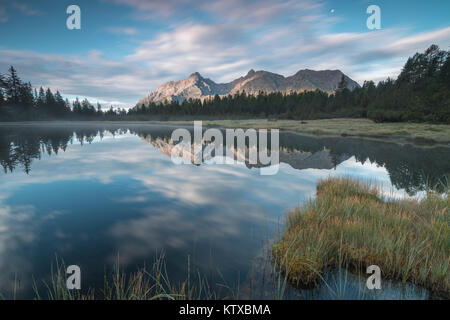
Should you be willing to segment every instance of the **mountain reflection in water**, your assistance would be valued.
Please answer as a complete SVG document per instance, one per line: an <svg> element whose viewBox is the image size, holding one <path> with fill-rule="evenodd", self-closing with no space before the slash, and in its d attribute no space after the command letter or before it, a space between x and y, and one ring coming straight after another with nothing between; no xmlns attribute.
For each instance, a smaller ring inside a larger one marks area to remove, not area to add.
<svg viewBox="0 0 450 320"><path fill-rule="evenodd" d="M385 168L388 172L392 185L399 189L403 189L411 195L430 187L438 189L443 185L439 183L449 177L450 169L450 162L444 159L450 159L450 148L444 146L424 148L408 144L400 145L393 143L354 138L302 136L294 133L280 132L280 163L287 163L295 169L331 169L352 157L363 164L367 161ZM66 150L67 146L77 142L81 144L90 143L96 138L102 139L105 134L116 136L130 133L138 136L161 152L169 156L174 144L171 138L171 133L176 127L157 125L122 124L106 125L87 125L67 126L50 125L46 127L42 126L9 126L0 127L0 163L6 173L21 169L28 173L32 170L33 161L41 158L42 154L55 155ZM249 168L259 165L249 165L246 158L241 158L235 153L236 159L244 161Z"/></svg>

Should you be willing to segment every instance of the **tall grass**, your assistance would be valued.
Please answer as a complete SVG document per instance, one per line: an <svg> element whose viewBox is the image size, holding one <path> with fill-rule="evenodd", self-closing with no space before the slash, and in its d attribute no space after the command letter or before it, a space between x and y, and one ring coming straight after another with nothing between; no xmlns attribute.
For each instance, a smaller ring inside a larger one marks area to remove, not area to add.
<svg viewBox="0 0 450 320"><path fill-rule="evenodd" d="M302 207L295 208L287 217L287 224L281 238L273 247L273 256L290 283L300 287L313 287L323 280L323 273L327 270L341 267L352 271L365 272L365 268L370 265L377 265L381 268L383 277L413 283L427 288L436 294L446 297L450 297L450 275L449 271L450 253L450 200L448 191L444 195L430 192L421 200L409 200L387 201L382 200L379 190L372 186L345 178L330 178L319 182L317 189L317 197Z"/></svg>
<svg viewBox="0 0 450 320"><path fill-rule="evenodd" d="M271 258L271 243L264 244L260 253L252 264L252 268L247 277L243 282L238 275L237 283L228 283L220 271L216 270L216 280L211 284L212 277L207 277L194 267L191 261L191 257L187 255L186 274L182 281L174 281L170 279L166 264L166 260L164 252L156 256L152 264L139 269L133 273L129 273L121 269L119 256L110 271L105 271L103 275L103 286L98 287L85 287L86 281L82 281L82 290L67 290L67 281L66 266L63 260L56 256L55 261L51 266L48 280L37 280L33 278L32 287L34 294L32 298L39 300L208 300L271 299L282 300L286 298L286 293L289 289L288 279L278 271L278 267ZM15 278L11 294L7 296L0 294L0 300L14 300L24 298L20 295L21 289L21 283Z"/></svg>
<svg viewBox="0 0 450 320"><path fill-rule="evenodd" d="M36 299L59 300L94 300L98 299L105 300L193 300L204 299L202 300L236 298L234 290L225 285L220 286L222 289L217 292L213 291L206 278L201 275L199 271L193 273L190 263L190 259L188 256L186 280L175 283L171 282L167 271L164 253L160 253L155 259L149 268L144 267L133 273L127 273L120 269L119 258L116 262L111 273L105 272L103 282L104 282L103 289L91 288L83 291L79 290L68 290L66 284L67 277L64 263L56 258L56 266L52 266L50 280L44 283L44 289L39 290L37 282L33 281L33 287Z"/></svg>

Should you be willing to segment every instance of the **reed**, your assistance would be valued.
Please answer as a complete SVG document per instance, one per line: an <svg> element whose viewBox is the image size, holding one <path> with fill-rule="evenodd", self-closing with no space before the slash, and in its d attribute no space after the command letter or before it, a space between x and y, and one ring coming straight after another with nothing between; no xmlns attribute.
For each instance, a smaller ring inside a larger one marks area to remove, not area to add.
<svg viewBox="0 0 450 320"><path fill-rule="evenodd" d="M191 269L189 256L188 261L186 280L175 283L171 282L167 272L166 263L164 252L161 252L154 260L149 268L143 267L132 273L127 273L120 269L120 264L118 258L111 273L105 271L104 276L104 284L102 289L96 288L89 288L86 290L71 290L67 289L66 284L67 276L64 262L56 258L56 263L52 266L51 271L50 281L44 283L44 289L39 290L35 280L33 286L35 294L35 299L39 300L43 299L48 300L193 300L228 299L233 297L235 291L221 290L219 293L213 292L206 278L198 272L193 272Z"/></svg>

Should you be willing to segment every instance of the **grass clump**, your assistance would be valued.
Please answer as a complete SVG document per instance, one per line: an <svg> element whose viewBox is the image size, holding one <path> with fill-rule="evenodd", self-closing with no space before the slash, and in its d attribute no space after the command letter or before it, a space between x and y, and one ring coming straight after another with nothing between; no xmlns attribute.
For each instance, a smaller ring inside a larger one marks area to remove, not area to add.
<svg viewBox="0 0 450 320"><path fill-rule="evenodd" d="M381 269L383 278L395 279L404 282L408 281L427 288L438 295L450 297L450 275L449 270L450 254L450 202L448 190L444 195L429 192L424 199L389 201L382 200L379 190L369 185L345 178L330 178L319 182L317 189L317 197L302 207L298 207L288 214L286 227L280 240L274 245L272 250L275 260L291 283L297 286L315 286L321 279L324 271L341 267L357 272L365 272L368 265L378 265Z"/></svg>

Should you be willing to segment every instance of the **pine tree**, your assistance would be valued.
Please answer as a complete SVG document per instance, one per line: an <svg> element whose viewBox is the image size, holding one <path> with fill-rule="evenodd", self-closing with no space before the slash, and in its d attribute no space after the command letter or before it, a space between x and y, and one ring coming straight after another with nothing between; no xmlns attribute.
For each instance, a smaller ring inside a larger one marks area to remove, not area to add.
<svg viewBox="0 0 450 320"><path fill-rule="evenodd" d="M36 88L34 90L34 100L35 106L37 104L38 98L38 94Z"/></svg>
<svg viewBox="0 0 450 320"><path fill-rule="evenodd" d="M13 66L10 66L9 71L9 75L7 79L6 80L6 86L7 86L6 90L8 103L12 105L17 105L19 102L19 92L21 84L21 81L17 74L17 72Z"/></svg>
<svg viewBox="0 0 450 320"><path fill-rule="evenodd" d="M47 88L45 95L45 108L48 113L54 115L57 113L56 110L56 103L55 98L53 94L50 89L51 88Z"/></svg>
<svg viewBox="0 0 450 320"><path fill-rule="evenodd" d="M5 101L4 101L5 99L3 91L7 86L5 77L0 73L0 107L4 105Z"/></svg>
<svg viewBox="0 0 450 320"><path fill-rule="evenodd" d="M55 102L55 112L57 115L61 115L65 114L69 111L66 106L66 103L62 97L58 90L57 89L55 96L54 94Z"/></svg>
<svg viewBox="0 0 450 320"><path fill-rule="evenodd" d="M417 53L414 57L410 57L405 64L400 74L397 78L399 82L405 82L410 83L415 81L415 70L414 72L415 66L415 61L417 57Z"/></svg>
<svg viewBox="0 0 450 320"><path fill-rule="evenodd" d="M446 60L441 67L439 77L441 82L442 82L450 87L450 51L448 51L446 56Z"/></svg>
<svg viewBox="0 0 450 320"><path fill-rule="evenodd" d="M109 115L115 115L115 112L112 105L111 104L109 111L106 113Z"/></svg>
<svg viewBox="0 0 450 320"><path fill-rule="evenodd" d="M73 111L71 110L71 106L69 101L66 97L65 102L65 107L67 108L68 112L69 112Z"/></svg>
<svg viewBox="0 0 450 320"><path fill-rule="evenodd" d="M95 113L95 109L93 105L91 105L89 101L85 98L82 102L81 104L82 108L82 114L87 115L94 115Z"/></svg>
<svg viewBox="0 0 450 320"><path fill-rule="evenodd" d="M40 87L38 96L36 101L36 105L39 111L44 112L45 112L45 106L46 102L45 93L43 87Z"/></svg>
<svg viewBox="0 0 450 320"><path fill-rule="evenodd" d="M75 100L73 103L73 112L78 115L81 114L81 104L77 96Z"/></svg>
<svg viewBox="0 0 450 320"><path fill-rule="evenodd" d="M34 101L33 90L30 82L23 84L20 85L19 90L19 100L20 104L24 109L28 109L28 110L34 105Z"/></svg>
<svg viewBox="0 0 450 320"><path fill-rule="evenodd" d="M2 89L6 89L7 87L7 83L5 78L4 75L3 76L0 72L0 90Z"/></svg>
<svg viewBox="0 0 450 320"><path fill-rule="evenodd" d="M432 77L436 76L444 63L446 59L446 56L447 52L442 50L436 45L432 44L424 53L424 58L426 62L426 72L425 76Z"/></svg>
<svg viewBox="0 0 450 320"><path fill-rule="evenodd" d="M98 115L102 115L103 114L102 109L102 107L100 103L98 101L97 104L97 113Z"/></svg>

